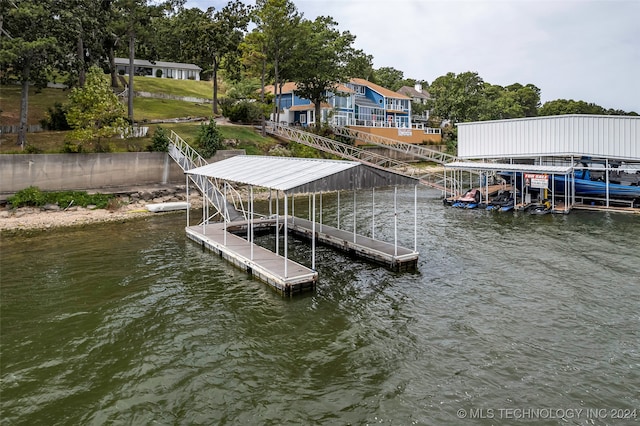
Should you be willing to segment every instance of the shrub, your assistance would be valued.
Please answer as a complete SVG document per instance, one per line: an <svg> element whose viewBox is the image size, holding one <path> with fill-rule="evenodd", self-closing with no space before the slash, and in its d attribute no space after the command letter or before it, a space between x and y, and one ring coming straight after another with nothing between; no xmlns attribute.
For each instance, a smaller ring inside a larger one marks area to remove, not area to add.
<svg viewBox="0 0 640 426"><path fill-rule="evenodd" d="M46 204L46 200L45 195L38 187L31 186L27 188L17 192L16 194L7 198L8 203L14 207L31 206L41 206Z"/></svg>
<svg viewBox="0 0 640 426"><path fill-rule="evenodd" d="M89 194L83 191L42 192L38 187L31 186L18 192L6 200L15 208L26 206L40 207L46 204L55 204L63 208L73 205L85 207L89 205L94 205L98 208L105 208L113 204L114 195L105 194Z"/></svg>
<svg viewBox="0 0 640 426"><path fill-rule="evenodd" d="M222 137L219 130L216 125L215 121L211 118L208 124L202 123L195 139L196 145L199 149L199 153L205 158L209 158L215 155L216 151L223 148L222 141Z"/></svg>
<svg viewBox="0 0 640 426"><path fill-rule="evenodd" d="M71 130L71 128L67 121L66 114L67 113L66 109L60 102L56 102L53 107L49 107L47 112L44 118L40 120L41 126L46 130L60 131L64 131Z"/></svg>
<svg viewBox="0 0 640 426"><path fill-rule="evenodd" d="M170 140L167 134L167 130L159 126L154 132L152 138L152 143L148 146L148 150L152 152L167 152Z"/></svg>
<svg viewBox="0 0 640 426"><path fill-rule="evenodd" d="M25 147L24 152L28 154L39 154L43 153L43 150L42 149L30 144L27 144Z"/></svg>
<svg viewBox="0 0 640 426"><path fill-rule="evenodd" d="M161 69L157 69L155 73L157 78L161 78L163 75L163 71Z"/></svg>
<svg viewBox="0 0 640 426"><path fill-rule="evenodd" d="M228 109L228 113L227 117L233 122L252 123L260 122L264 116L263 109L259 103L244 100L236 103Z"/></svg>
<svg viewBox="0 0 640 426"><path fill-rule="evenodd" d="M62 151L64 153L79 153L83 151L83 148L81 143L76 143L66 140L65 139L64 144Z"/></svg>

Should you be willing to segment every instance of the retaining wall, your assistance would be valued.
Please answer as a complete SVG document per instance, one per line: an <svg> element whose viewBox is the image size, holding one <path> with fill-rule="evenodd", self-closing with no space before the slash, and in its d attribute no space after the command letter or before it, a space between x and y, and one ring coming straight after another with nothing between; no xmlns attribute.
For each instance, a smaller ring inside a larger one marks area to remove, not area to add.
<svg viewBox="0 0 640 426"><path fill-rule="evenodd" d="M125 187L164 184L185 184L185 178L181 169L166 153L150 152L130 153L66 154L0 154L0 200L16 192L30 186L36 186L45 191L114 189L120 187ZM244 150L225 150L217 152L209 162L218 161L235 155L244 154Z"/></svg>

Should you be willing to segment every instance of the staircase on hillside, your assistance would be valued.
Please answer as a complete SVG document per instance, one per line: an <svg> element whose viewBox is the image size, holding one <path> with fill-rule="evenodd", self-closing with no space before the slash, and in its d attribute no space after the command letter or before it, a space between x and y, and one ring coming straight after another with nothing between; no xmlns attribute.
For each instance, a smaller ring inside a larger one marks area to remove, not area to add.
<svg viewBox="0 0 640 426"><path fill-rule="evenodd" d="M244 208L239 193L234 189L228 186L226 190L222 189L220 183L214 180L198 175L189 175L190 180L195 184L205 199L213 206L216 211L213 216L217 213L228 222L243 220L247 220L247 214ZM185 171L209 164L197 152L173 131L171 131L169 149L169 156ZM208 218L203 218L203 221L208 221Z"/></svg>

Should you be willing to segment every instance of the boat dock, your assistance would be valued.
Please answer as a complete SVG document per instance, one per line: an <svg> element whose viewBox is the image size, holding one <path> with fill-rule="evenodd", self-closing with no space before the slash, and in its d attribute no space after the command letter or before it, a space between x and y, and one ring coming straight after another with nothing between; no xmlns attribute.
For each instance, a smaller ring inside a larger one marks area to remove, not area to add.
<svg viewBox="0 0 640 426"><path fill-rule="evenodd" d="M316 224L316 239L321 243L343 251L350 255L383 265L395 271L415 270L417 266L418 252L398 245L374 239L348 231L322 224ZM311 240L313 233L313 222L302 218L296 217L291 219L289 229L297 235Z"/></svg>
<svg viewBox="0 0 640 426"><path fill-rule="evenodd" d="M251 275L270 285L278 291L285 295L290 295L315 288L318 277L318 273L313 270L247 240L225 229L225 223L211 223L211 224L191 226L186 228L187 237L192 240L202 245L203 249L207 249L217 254L222 258Z"/></svg>
<svg viewBox="0 0 640 426"><path fill-rule="evenodd" d="M202 245L203 249L208 249L284 294L290 295L314 288L318 279L316 268L316 242L334 247L356 257L382 264L396 271L415 269L417 265L417 179L352 161L325 160L284 157L236 156L218 162L185 169L187 188L191 179L209 202L203 203L202 223L191 227L188 209L186 231L188 238ZM370 188L372 199L371 210L375 212L374 196L376 187L394 187L393 217L393 244L356 234L356 226L361 223L357 216L357 192ZM340 229L339 218L337 228L322 223L322 194L329 191L338 193L338 213L340 209L340 191L348 191L353 194L353 203L350 207L352 232ZM399 246L397 192L398 185L412 185L414 189L414 250ZM311 240L311 268L288 259L288 232ZM262 216L255 213L253 186L269 189L269 213ZM196 165L192 157L203 160L187 148L173 144L170 150L180 164ZM305 194L309 196L309 220L295 216L294 194ZM274 252L255 244L256 231L272 232L278 236ZM234 201L232 183L246 186L248 190L247 210L242 200ZM316 210L316 197L319 193L320 200L319 216ZM280 235L284 235L282 255L279 247ZM279 213L282 204L284 214ZM272 209L275 201L275 215ZM275 200L271 197L275 190Z"/></svg>
<svg viewBox="0 0 640 426"><path fill-rule="evenodd" d="M246 234L249 226L245 220L240 222L214 223L186 227L186 231L189 238L251 275L265 282L283 294L290 295L313 289L318 279L318 272L249 241L237 234ZM354 257L380 264L397 271L415 270L417 267L418 253L411 249L381 241L323 224L315 223L316 241L340 250ZM289 231L296 235L309 240L313 239L313 221L291 216L287 218ZM284 224L284 217L253 220L251 224L254 230L270 228L275 234L275 227Z"/></svg>

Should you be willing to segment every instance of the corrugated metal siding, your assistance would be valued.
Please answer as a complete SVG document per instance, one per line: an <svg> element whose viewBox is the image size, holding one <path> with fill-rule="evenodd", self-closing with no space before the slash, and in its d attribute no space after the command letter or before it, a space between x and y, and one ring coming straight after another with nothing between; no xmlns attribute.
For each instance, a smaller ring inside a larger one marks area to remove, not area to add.
<svg viewBox="0 0 640 426"><path fill-rule="evenodd" d="M563 116L541 117L468 123L458 123L458 157L465 158L534 157L564 155L587 156L634 160L640 160L640 117L581 115L565 115Z"/></svg>

